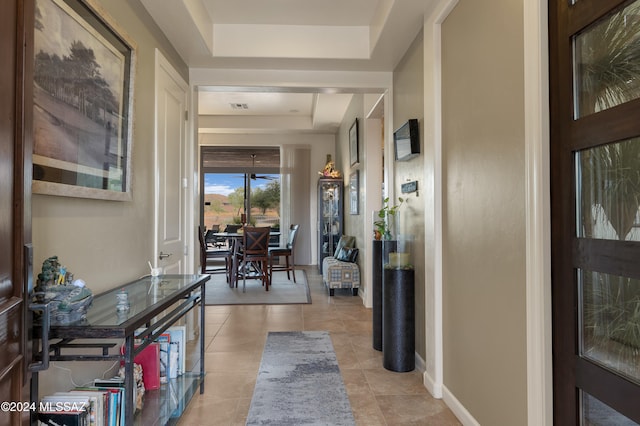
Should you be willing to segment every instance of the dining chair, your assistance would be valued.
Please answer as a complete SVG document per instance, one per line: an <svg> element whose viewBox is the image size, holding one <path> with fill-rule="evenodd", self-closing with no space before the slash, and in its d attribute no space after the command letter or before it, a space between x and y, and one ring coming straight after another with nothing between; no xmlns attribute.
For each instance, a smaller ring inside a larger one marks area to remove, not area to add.
<svg viewBox="0 0 640 426"><path fill-rule="evenodd" d="M299 227L299 224L292 224L289 229L289 233L286 245L281 247L269 247L269 278L272 283L273 271L287 271L287 279L290 279L290 270L292 274L294 283L296 283L295 271L294 250L297 235ZM274 262L281 257L285 257L285 264L283 265Z"/></svg>
<svg viewBox="0 0 640 426"><path fill-rule="evenodd" d="M231 265L232 265L231 251L227 249L209 249L206 244L205 235L201 226L198 226L198 234L200 246L200 256L201 274L219 274L224 273L226 277L227 282L230 282ZM224 267L217 265L221 260L224 260Z"/></svg>
<svg viewBox="0 0 640 426"><path fill-rule="evenodd" d="M222 248L226 242L226 238L222 237L223 236L215 235L220 233L220 224L215 224L211 226L211 228L206 230L205 237L205 242L207 247L212 246L216 248Z"/></svg>
<svg viewBox="0 0 640 426"><path fill-rule="evenodd" d="M235 274L242 275L243 279L243 293L246 289L246 279L249 274L249 270L253 267L256 273L255 275L251 275L252 279L260 278L266 291L269 291L270 280L268 270L268 248L270 229L269 227L254 227L246 226L242 228L242 246L239 252L240 262L236 262L238 265L238 270Z"/></svg>
<svg viewBox="0 0 640 426"><path fill-rule="evenodd" d="M227 224L223 232L229 234L233 234L237 233L240 228L242 228L242 225L238 224ZM226 240L227 245L231 246L235 241L233 238L227 237Z"/></svg>
<svg viewBox="0 0 640 426"><path fill-rule="evenodd" d="M236 233L242 226L243 225L237 224L227 224L225 228L224 232L229 233Z"/></svg>

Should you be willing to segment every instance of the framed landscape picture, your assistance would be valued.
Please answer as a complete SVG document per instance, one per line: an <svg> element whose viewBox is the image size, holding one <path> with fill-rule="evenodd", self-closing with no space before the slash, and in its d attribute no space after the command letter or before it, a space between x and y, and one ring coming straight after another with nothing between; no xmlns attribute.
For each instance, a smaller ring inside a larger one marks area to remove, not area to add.
<svg viewBox="0 0 640 426"><path fill-rule="evenodd" d="M36 0L34 51L34 120L33 193L114 200L130 200L132 131L132 105L135 47L100 9L90 1L70 0Z"/></svg>
<svg viewBox="0 0 640 426"><path fill-rule="evenodd" d="M356 170L350 174L349 187L350 215L359 215L359 172L360 171Z"/></svg>

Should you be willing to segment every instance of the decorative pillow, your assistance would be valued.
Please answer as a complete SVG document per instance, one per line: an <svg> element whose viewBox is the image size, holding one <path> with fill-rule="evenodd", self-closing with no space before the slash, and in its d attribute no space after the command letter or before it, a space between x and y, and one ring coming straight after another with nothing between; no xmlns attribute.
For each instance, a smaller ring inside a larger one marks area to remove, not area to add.
<svg viewBox="0 0 640 426"><path fill-rule="evenodd" d="M356 262L358 257L359 251L360 250L356 248L352 248L350 249L349 250L349 262L354 263Z"/></svg>
<svg viewBox="0 0 640 426"><path fill-rule="evenodd" d="M344 247L337 249L335 254L334 257L336 260L343 261L347 261L348 257L348 252L346 251L350 248Z"/></svg>
<svg viewBox="0 0 640 426"><path fill-rule="evenodd" d="M357 259L358 253L358 249L356 248L348 247L344 247L340 249L335 258L338 260L351 263L355 263Z"/></svg>
<svg viewBox="0 0 640 426"><path fill-rule="evenodd" d="M342 235L336 246L336 248L334 252L334 257L338 258L337 257L343 247L353 247L355 244L355 238L354 236L350 236Z"/></svg>

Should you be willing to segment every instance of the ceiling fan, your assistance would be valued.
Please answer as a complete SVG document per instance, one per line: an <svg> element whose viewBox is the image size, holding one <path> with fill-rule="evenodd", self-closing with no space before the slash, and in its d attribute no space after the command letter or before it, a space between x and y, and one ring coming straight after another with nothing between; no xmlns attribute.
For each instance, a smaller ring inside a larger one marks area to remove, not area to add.
<svg viewBox="0 0 640 426"><path fill-rule="evenodd" d="M274 180L275 179L271 176L265 175L256 175L255 173L251 173L249 177L253 180L260 179L270 180ZM256 154L251 154L252 162L252 168L255 169L255 162Z"/></svg>

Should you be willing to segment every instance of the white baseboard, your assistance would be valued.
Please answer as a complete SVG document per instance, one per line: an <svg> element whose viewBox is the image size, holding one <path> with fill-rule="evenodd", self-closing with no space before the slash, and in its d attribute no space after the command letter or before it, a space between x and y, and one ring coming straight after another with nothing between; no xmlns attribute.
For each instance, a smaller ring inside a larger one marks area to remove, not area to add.
<svg viewBox="0 0 640 426"><path fill-rule="evenodd" d="M434 398L438 399L442 399L442 383L436 383L433 379L428 373L429 372L424 371L423 376L423 383L425 387Z"/></svg>
<svg viewBox="0 0 640 426"><path fill-rule="evenodd" d="M480 426L480 425L453 394L441 383L437 383L425 370L425 363L416 352L416 366L422 373L423 377L423 384L433 398L440 399L444 402L463 425L468 426Z"/></svg>
<svg viewBox="0 0 640 426"><path fill-rule="evenodd" d="M451 410L461 423L465 426L480 426L480 423L476 421L473 417L453 394L450 392L446 386L443 386L443 400L445 403Z"/></svg>
<svg viewBox="0 0 640 426"><path fill-rule="evenodd" d="M416 353L415 357L416 361L416 368L422 373L423 379L423 384L433 398L438 399L442 399L442 386L440 383L436 383L431 376L426 370L426 364L424 360Z"/></svg>

